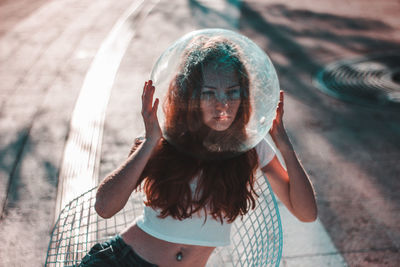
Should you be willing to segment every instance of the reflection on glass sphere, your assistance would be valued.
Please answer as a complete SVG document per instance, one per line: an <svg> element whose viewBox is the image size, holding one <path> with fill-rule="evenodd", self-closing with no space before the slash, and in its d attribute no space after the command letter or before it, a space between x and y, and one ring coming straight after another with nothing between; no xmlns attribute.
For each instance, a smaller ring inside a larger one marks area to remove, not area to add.
<svg viewBox="0 0 400 267"><path fill-rule="evenodd" d="M246 37L233 31L221 29L205 29L191 32L180 38L165 51L157 61L152 70L151 77L156 88L155 96L161 100L161 108L157 111L164 138L181 151L202 157L216 156L221 157L233 155L247 151L255 146L268 132L272 124L279 99L279 84L276 72L268 56L252 41Z"/></svg>

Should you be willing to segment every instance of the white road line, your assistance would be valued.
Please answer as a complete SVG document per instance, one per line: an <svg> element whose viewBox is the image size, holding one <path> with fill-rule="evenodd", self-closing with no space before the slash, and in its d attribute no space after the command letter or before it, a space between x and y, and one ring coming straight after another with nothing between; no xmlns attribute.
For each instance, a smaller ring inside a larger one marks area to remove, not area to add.
<svg viewBox="0 0 400 267"><path fill-rule="evenodd" d="M131 23L132 19L139 13L145 4L143 0L139 0L134 2L126 11L117 22L101 46L87 73L74 110L72 115L69 135L66 144L60 171L56 204L55 221L64 206L73 199L81 194L94 187L97 183L105 114L114 80L121 61L131 40L135 33L135 30ZM148 12L160 1L147 1L145 5L149 5Z"/></svg>

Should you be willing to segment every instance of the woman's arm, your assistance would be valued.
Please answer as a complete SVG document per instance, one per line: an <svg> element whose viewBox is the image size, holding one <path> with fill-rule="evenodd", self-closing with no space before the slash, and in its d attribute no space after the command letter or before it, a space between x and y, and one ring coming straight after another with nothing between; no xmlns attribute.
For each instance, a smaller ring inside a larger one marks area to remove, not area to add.
<svg viewBox="0 0 400 267"><path fill-rule="evenodd" d="M273 159L269 164L262 168L262 170L267 176L273 190L288 209L300 220L306 222L314 221L317 217L317 208L314 191L311 183L304 169L299 161L288 137L282 121L283 113L283 92L281 91L279 104L277 110L277 114L270 132L272 138L277 147L280 151L286 164L287 172L282 166L276 156Z"/></svg>
<svg viewBox="0 0 400 267"><path fill-rule="evenodd" d="M157 111L159 100L155 100L154 105L152 104L154 92L155 89L151 81L145 83L142 96L142 114L144 121L146 132L145 140L127 159L125 162L110 174L101 182L97 191L96 196L95 210L102 218L110 218L124 207L132 192L137 187L137 183L144 169L154 150L157 146L162 136L157 117Z"/></svg>

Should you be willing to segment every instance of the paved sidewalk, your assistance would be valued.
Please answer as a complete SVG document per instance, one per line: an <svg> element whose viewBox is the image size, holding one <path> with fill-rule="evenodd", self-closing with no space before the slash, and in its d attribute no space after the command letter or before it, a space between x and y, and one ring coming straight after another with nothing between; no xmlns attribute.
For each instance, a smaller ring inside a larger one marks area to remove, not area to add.
<svg viewBox="0 0 400 267"><path fill-rule="evenodd" d="M148 78L154 61L169 44L185 33L194 29L221 26L236 29L255 41L268 52L277 69L282 88L286 91L285 122L297 152L315 185L318 198L320 221L314 224L299 224L283 209L285 236L283 266L395 266L400 260L400 197L399 192L400 160L400 112L367 108L339 101L320 92L312 84L313 75L326 64L334 60L376 52L398 49L400 42L400 3L395 0L373 2L341 0L324 3L313 0L294 0L284 4L280 1L183 1L161 1L150 13L137 31L122 61L110 96L104 128L99 177L103 177L125 158L134 139L143 129L140 114L140 92L144 80ZM0 266L42 266L53 222L59 170L68 134L71 115L85 76L98 49L116 22L132 1L90 1L86 0L34 1L0 1L0 20L8 22L0 25L0 213Z"/></svg>

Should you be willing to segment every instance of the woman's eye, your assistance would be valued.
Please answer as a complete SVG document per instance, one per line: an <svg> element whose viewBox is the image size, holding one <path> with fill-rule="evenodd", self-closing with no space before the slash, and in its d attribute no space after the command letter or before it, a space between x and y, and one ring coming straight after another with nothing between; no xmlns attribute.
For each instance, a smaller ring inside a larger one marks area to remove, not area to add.
<svg viewBox="0 0 400 267"><path fill-rule="evenodd" d="M214 92L212 91L204 91L203 90L202 95L214 95Z"/></svg>
<svg viewBox="0 0 400 267"><path fill-rule="evenodd" d="M229 98L230 99L231 99L235 100L240 98L240 89L232 89L234 90L229 90L227 93L227 94Z"/></svg>
<svg viewBox="0 0 400 267"><path fill-rule="evenodd" d="M214 97L215 96L215 92L213 91L203 91L201 94L202 99L210 99Z"/></svg>

